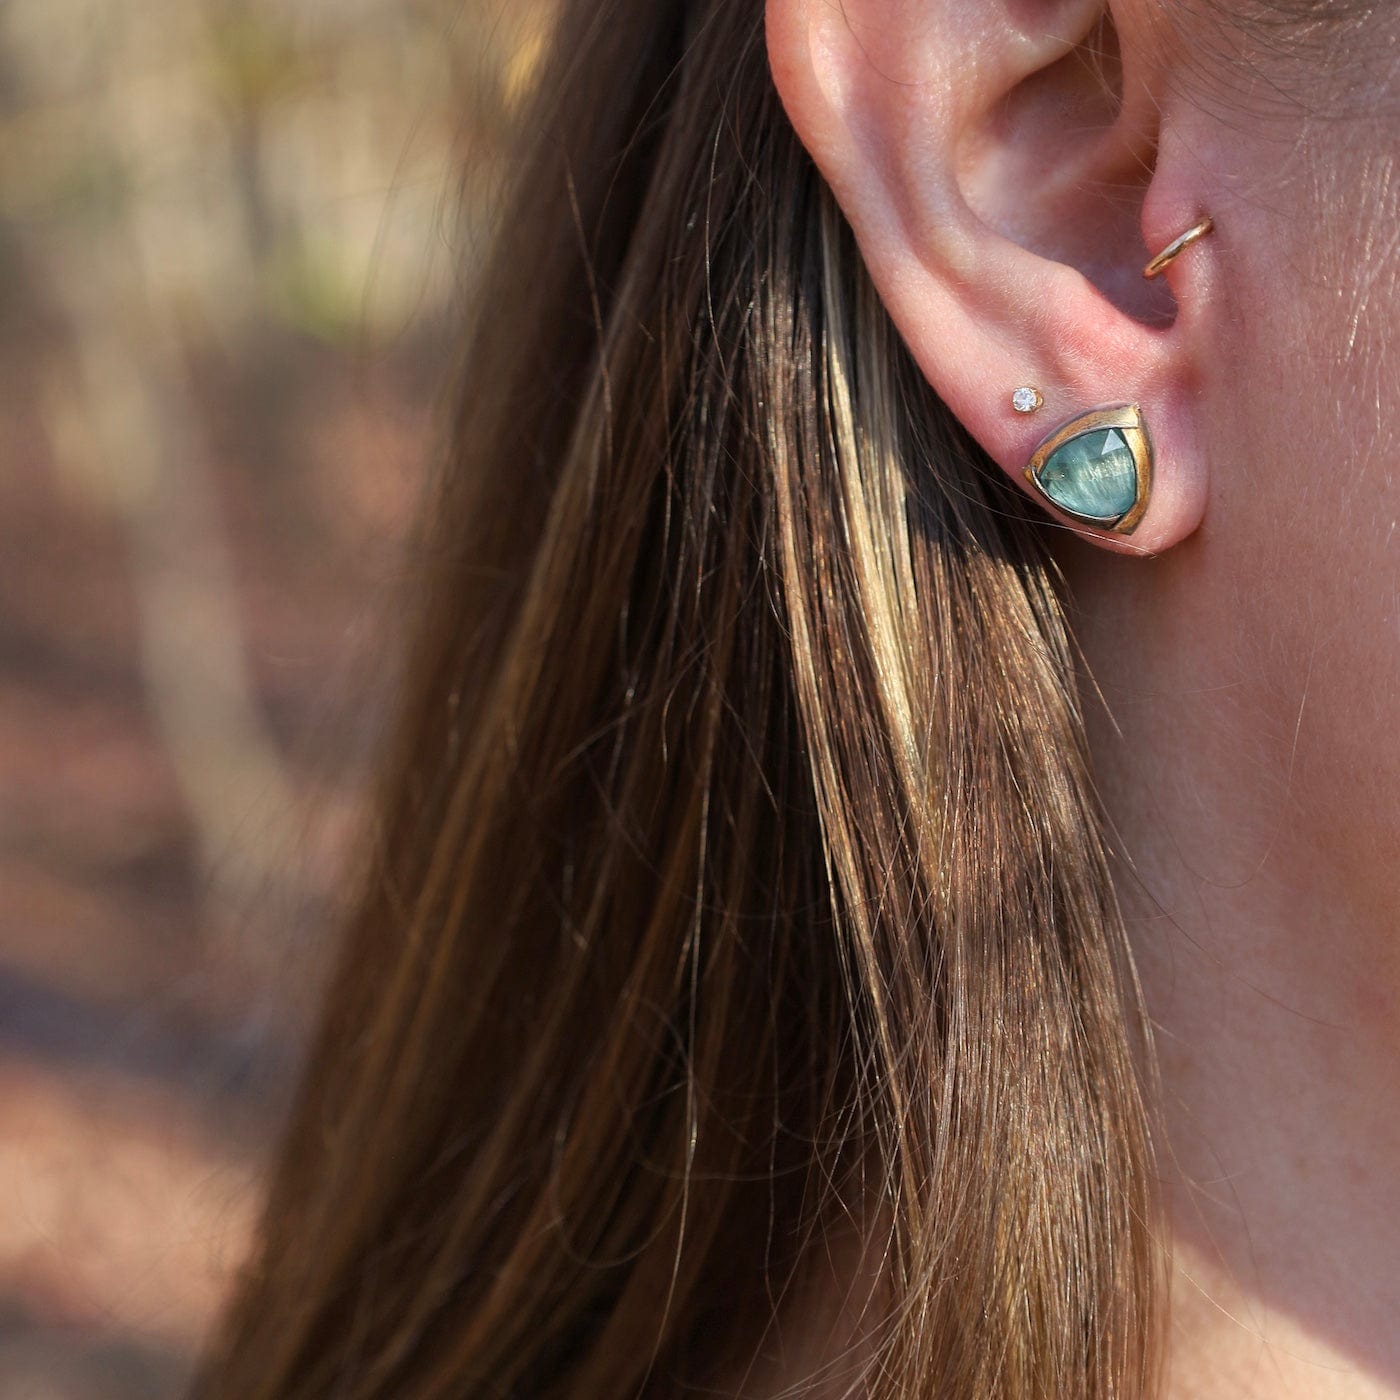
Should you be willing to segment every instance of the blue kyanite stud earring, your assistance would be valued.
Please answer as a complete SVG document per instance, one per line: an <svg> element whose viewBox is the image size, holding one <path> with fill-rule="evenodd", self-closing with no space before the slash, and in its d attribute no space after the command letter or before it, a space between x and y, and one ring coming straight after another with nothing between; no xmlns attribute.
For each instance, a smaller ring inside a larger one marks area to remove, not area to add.
<svg viewBox="0 0 1400 1400"><path fill-rule="evenodd" d="M1024 473L1033 490L1061 514L1098 529L1126 535L1132 532L1144 516L1150 495L1152 471L1152 445L1139 406L1130 404L1093 409L1067 422L1043 439L1031 456Z"/></svg>

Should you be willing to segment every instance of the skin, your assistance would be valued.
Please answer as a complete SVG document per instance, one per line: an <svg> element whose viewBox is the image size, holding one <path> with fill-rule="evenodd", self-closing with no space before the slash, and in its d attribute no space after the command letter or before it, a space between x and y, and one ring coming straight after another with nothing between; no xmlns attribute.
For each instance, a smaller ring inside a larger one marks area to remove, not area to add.
<svg viewBox="0 0 1400 1400"><path fill-rule="evenodd" d="M1046 519L1070 587L1086 663L1094 760L1122 856L1119 880L1161 1059L1168 1132L1164 1154L1174 1267L1170 1400L1400 1397L1400 943L1400 912L1399 457L1400 193L1400 11L1334 3L1331 30L1252 30L1232 24L1231 5L1114 0L1107 40L1102 5L1069 0L769 0L771 67L790 118L842 203L885 303L931 383L1013 479L1042 435L1087 407L1132 400L1143 404L1157 451L1153 499L1141 528L1126 541ZM1142 263L1206 210L1218 225L1155 285L1142 282ZM1122 104L1106 101L1085 55L1108 46L1122 82ZM1011 389L1039 385L1047 405L1027 420L1009 411Z"/></svg>

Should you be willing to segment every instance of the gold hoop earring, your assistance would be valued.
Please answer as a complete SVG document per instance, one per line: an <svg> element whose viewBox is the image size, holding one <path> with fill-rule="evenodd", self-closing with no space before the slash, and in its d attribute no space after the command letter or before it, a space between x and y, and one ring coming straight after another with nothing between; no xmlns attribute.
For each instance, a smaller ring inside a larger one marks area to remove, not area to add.
<svg viewBox="0 0 1400 1400"><path fill-rule="evenodd" d="M1143 269L1143 276L1149 279L1157 277L1188 247L1211 232L1214 227L1212 218L1208 214L1166 245Z"/></svg>
<svg viewBox="0 0 1400 1400"><path fill-rule="evenodd" d="M1023 474L1033 489L1059 513L1100 530L1126 535L1133 531L1146 513L1152 482L1152 446L1141 410L1135 403L1093 409L1065 423L1040 442L1032 454Z"/></svg>

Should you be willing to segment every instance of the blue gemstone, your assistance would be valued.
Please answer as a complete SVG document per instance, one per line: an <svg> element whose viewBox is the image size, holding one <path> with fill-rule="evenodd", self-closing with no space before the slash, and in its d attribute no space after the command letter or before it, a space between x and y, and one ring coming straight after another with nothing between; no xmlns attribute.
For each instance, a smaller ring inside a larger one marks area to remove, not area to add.
<svg viewBox="0 0 1400 1400"><path fill-rule="evenodd" d="M1110 522L1118 520L1132 508L1137 498L1137 464L1122 431L1116 428L1090 430L1067 441L1050 454L1036 475L1036 480L1052 502L1068 512Z"/></svg>

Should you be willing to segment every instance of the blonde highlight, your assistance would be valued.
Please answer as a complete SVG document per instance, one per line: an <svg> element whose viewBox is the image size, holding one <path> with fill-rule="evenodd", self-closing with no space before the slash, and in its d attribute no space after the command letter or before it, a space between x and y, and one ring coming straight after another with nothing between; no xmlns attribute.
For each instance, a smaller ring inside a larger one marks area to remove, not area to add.
<svg viewBox="0 0 1400 1400"><path fill-rule="evenodd" d="M201 1400L352 1400L764 1393L758 1360L842 1237L858 1243L852 1327L784 1393L880 1397L1149 1397L1159 1385L1163 1258L1155 1237L1151 1059L1090 776L1070 638L1052 570L1020 499L928 389L881 307L841 213L785 120L767 71L760 5L725 0L568 4L466 362L455 436L424 552L429 567L396 744L387 756L363 884L269 1200L260 1246L195 1390Z"/></svg>

